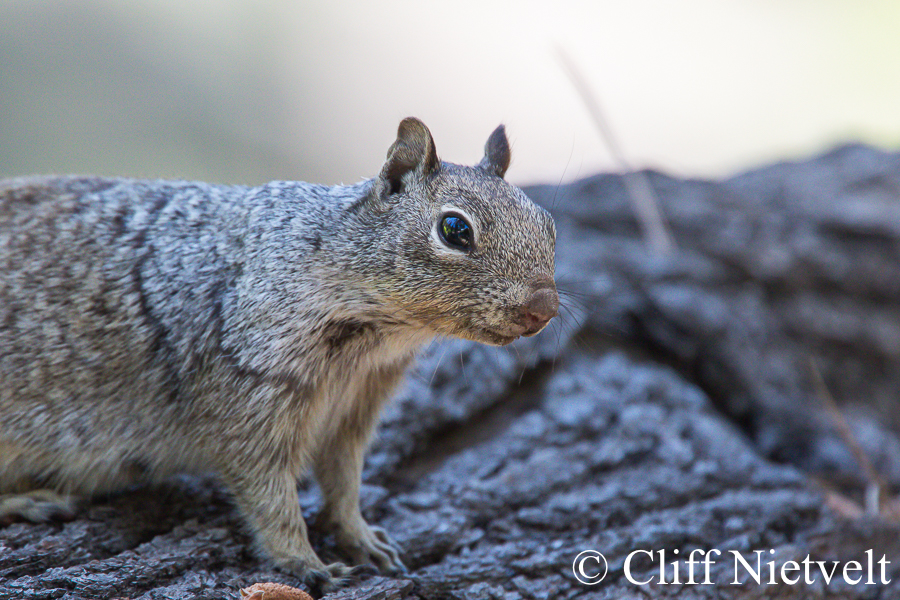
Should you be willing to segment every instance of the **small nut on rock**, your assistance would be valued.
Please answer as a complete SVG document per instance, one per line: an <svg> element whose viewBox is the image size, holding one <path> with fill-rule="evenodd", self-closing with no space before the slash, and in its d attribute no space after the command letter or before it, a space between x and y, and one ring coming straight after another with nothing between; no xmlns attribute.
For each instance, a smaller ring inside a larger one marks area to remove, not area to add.
<svg viewBox="0 0 900 600"><path fill-rule="evenodd" d="M268 582L264 583L256 583L249 587L240 590L242 600L314 600L309 594L300 589L277 583Z"/></svg>

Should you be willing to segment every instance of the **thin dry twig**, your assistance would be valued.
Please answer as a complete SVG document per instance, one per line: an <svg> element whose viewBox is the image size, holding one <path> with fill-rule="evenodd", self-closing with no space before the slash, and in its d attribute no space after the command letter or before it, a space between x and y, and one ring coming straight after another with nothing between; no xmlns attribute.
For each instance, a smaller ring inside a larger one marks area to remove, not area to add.
<svg viewBox="0 0 900 600"><path fill-rule="evenodd" d="M648 178L644 172L634 170L625 157L597 99L597 95L590 87L575 63L558 44L555 49L559 61L582 100L597 128L598 132L623 174L627 192L636 213L645 241L655 253L668 256L674 249L675 245L665 220L659 207L659 200Z"/></svg>
<svg viewBox="0 0 900 600"><path fill-rule="evenodd" d="M867 483L865 493L865 507L866 513L872 515L881 514L884 493L886 486L850 427L843 413L830 392L813 357L809 356L809 362L814 386L829 412L841 438L850 450L859 466L862 470Z"/></svg>

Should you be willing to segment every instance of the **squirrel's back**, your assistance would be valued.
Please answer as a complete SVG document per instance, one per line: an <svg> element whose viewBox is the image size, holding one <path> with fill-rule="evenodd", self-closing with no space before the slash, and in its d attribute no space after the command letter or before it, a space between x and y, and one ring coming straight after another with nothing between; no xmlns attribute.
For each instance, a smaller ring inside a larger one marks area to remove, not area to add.
<svg viewBox="0 0 900 600"><path fill-rule="evenodd" d="M0 445L24 467L27 458L15 448L42 446L36 474L65 480L64 474L46 473L46 462L57 463L60 470L82 473L84 480L75 489L99 490L116 487L123 475L117 462L131 470L158 471L160 476L190 466L210 468L209 461L182 448L171 449L176 423L192 423L198 388L225 361L242 377L278 378L276 369L246 367L249 340L238 340L238 347L227 347L223 338L253 327L248 322L261 320L259 314L246 308L257 298L278 295L255 284L267 275L246 277L245 272L290 257L290 281L269 281L272 287L306 288L309 296L316 292L310 261L320 245L326 221L339 221L346 205L360 193L355 187L328 187L296 182L275 182L254 188L190 182L66 177L11 179L0 182L0 433ZM140 440L143 454L165 457L163 461L139 460L126 442ZM293 310L303 310L304 297L295 294ZM259 322L257 333L276 335ZM311 232L308 238L294 236L298 229ZM292 237L290 244L277 243L278 237Z"/></svg>

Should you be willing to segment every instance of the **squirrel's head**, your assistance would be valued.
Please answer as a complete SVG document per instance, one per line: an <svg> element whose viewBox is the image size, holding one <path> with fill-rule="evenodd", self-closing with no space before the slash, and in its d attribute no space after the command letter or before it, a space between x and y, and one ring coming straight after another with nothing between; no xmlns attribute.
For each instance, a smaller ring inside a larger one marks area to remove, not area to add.
<svg viewBox="0 0 900 600"><path fill-rule="evenodd" d="M495 345L507 344L519 337L537 334L557 314L559 300L554 280L555 225L551 216L503 178L510 162L510 147L502 124L490 136L485 146L485 157L473 168L439 161L429 129L419 119L407 118L400 123L397 139L389 149L387 159L366 200L364 210L378 225L378 250L389 250L389 259L378 266L371 282L388 303L437 332Z"/></svg>

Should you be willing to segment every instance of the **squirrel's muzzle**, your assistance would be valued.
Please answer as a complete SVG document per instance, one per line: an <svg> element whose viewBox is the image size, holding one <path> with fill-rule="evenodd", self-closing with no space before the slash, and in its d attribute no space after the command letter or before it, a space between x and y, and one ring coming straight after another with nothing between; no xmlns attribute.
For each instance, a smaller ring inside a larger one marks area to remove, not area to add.
<svg viewBox="0 0 900 600"><path fill-rule="evenodd" d="M559 302L558 294L554 286L549 287L542 287L533 292L522 308L522 324L526 330L522 335L528 336L536 334L545 327L550 320L558 314Z"/></svg>

